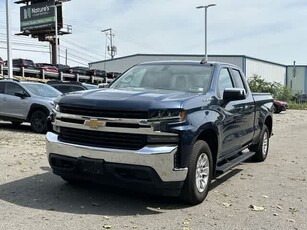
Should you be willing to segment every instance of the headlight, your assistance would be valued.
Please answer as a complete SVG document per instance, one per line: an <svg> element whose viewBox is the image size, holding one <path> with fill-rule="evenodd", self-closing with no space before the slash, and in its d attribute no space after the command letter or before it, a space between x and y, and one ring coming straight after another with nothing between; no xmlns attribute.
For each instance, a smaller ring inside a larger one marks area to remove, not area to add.
<svg viewBox="0 0 307 230"><path fill-rule="evenodd" d="M56 110L54 111L59 112L60 108L59 104L55 101L53 103L53 110Z"/></svg>
<svg viewBox="0 0 307 230"><path fill-rule="evenodd" d="M153 110L155 111L151 111L149 115L149 121L153 122L154 121L167 121L182 122L186 120L186 111L182 110Z"/></svg>

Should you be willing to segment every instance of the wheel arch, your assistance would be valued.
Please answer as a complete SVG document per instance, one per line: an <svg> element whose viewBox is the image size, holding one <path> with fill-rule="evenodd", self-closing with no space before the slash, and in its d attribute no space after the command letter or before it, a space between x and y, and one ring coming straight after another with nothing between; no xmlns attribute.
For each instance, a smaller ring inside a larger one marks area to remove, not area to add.
<svg viewBox="0 0 307 230"><path fill-rule="evenodd" d="M273 121L273 120L271 116L267 116L264 123L268 128L269 129L270 137L272 135Z"/></svg>
<svg viewBox="0 0 307 230"><path fill-rule="evenodd" d="M208 144L212 154L213 164L213 174L215 174L215 170L218 156L218 134L217 130L213 127L209 127L201 131L197 138L197 140L202 140L204 141Z"/></svg>
<svg viewBox="0 0 307 230"><path fill-rule="evenodd" d="M32 115L34 111L41 110L47 114L48 116L49 112L49 111L47 107L43 105L37 104L32 104L27 117L27 121L30 121Z"/></svg>

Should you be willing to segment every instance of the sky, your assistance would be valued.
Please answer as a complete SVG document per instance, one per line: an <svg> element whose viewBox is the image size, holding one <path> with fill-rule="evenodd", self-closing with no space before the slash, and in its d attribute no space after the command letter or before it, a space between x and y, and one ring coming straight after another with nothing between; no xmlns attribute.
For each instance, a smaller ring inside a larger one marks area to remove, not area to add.
<svg viewBox="0 0 307 230"><path fill-rule="evenodd" d="M196 9L196 6L206 5L216 3L215 7L208 8L208 55L244 55L290 66L295 60L297 65L307 65L307 28L306 24L307 10L307 0L301 0L178 0L72 0L63 4L64 24L72 25L72 34L60 37L61 63L65 63L64 56L67 49L69 65L86 65L90 62L103 60L111 58L106 51L107 41L106 34L100 30L111 28L114 35L113 43L117 48L116 58L139 53L146 54L204 54L205 46L205 9ZM21 5L16 4L11 0L11 8L10 12L12 24L13 58L19 57L32 59L36 62L50 62L49 46L47 42L39 42L35 39L23 36L17 36L13 34L20 32L20 22L19 9ZM6 45L6 0L0 0L0 57L6 60L7 56Z"/></svg>

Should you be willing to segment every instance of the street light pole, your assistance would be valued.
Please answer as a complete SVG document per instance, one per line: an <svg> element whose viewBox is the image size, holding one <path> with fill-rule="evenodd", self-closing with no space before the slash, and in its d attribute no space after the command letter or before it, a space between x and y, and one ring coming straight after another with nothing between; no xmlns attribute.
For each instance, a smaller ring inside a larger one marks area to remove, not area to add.
<svg viewBox="0 0 307 230"><path fill-rule="evenodd" d="M208 60L207 49L207 9L210 7L216 6L216 4L210 4L208 5L195 7L198 9L205 9L205 62L209 61Z"/></svg>
<svg viewBox="0 0 307 230"><path fill-rule="evenodd" d="M13 78L13 68L12 64L11 47L11 25L10 8L10 0L6 0L6 15L7 39L7 58L8 74L8 78Z"/></svg>

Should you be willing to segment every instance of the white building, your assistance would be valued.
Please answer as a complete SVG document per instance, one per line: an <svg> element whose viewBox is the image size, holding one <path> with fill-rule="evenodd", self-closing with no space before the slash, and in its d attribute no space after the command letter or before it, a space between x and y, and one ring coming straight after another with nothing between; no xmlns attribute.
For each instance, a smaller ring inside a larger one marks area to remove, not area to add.
<svg viewBox="0 0 307 230"><path fill-rule="evenodd" d="M242 55L209 55L208 57L209 61L216 61L230 63L239 66L243 71L248 78L249 78L256 74L262 77L266 80L270 82L276 82L286 85L287 67L288 66L280 64L267 61ZM89 62L89 67L93 69L102 69L108 72L124 72L129 68L134 65L142 62L164 60L192 60L201 61L204 55L184 55L162 54L137 54L133 55L127 56L90 63Z"/></svg>
<svg viewBox="0 0 307 230"><path fill-rule="evenodd" d="M287 66L287 76L286 83L287 87L291 90L292 94L299 94L297 95L303 94L307 94L307 66L300 65L298 66L290 65L292 66Z"/></svg>

